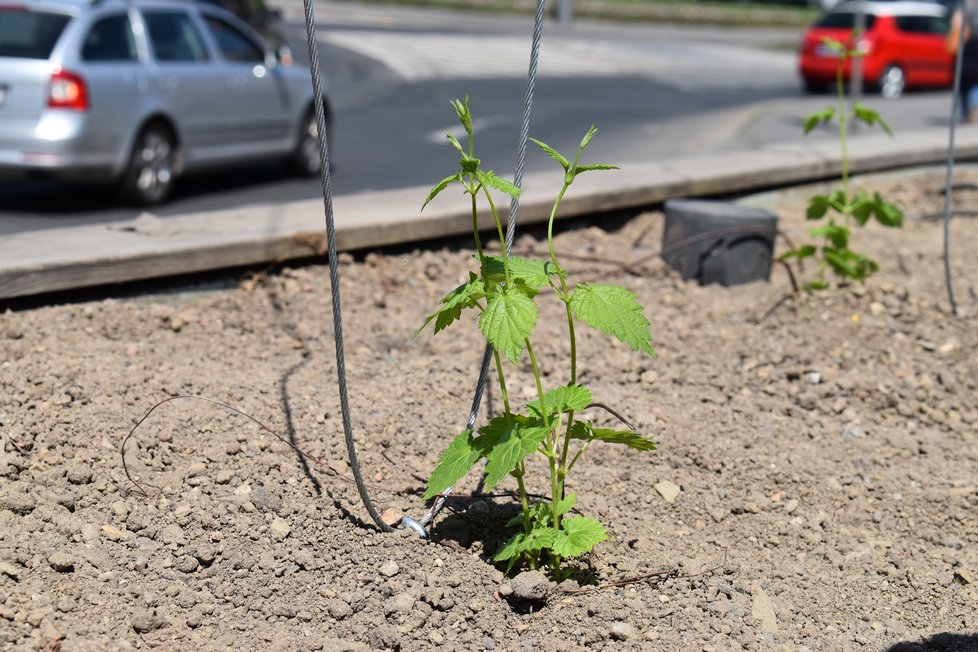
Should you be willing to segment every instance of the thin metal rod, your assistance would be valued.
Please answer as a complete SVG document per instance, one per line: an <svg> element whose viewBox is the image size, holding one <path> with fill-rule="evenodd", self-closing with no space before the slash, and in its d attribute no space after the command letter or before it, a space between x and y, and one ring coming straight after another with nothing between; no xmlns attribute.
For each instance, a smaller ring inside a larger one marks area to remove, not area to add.
<svg viewBox="0 0 978 652"><path fill-rule="evenodd" d="M959 27L958 44L955 63L955 72L951 104L944 204L943 227L943 257L945 281L951 312L955 315L959 314L954 292L950 258L950 222L952 213L953 175L955 160L955 141L957 118L961 100L962 90L962 82L963 56L966 27L970 22L971 1L967 0L962 0L960 8L961 18ZM971 37L978 38L978 34Z"/></svg>
<svg viewBox="0 0 978 652"><path fill-rule="evenodd" d="M319 142L322 191L324 202L333 321L338 384L343 425L350 466L361 499L367 512L380 530L390 532L394 529L385 523L375 509L363 480L351 424L345 363L343 331L333 209L330 176L325 109L323 105L317 40L312 0L303 0L305 23Z"/></svg>

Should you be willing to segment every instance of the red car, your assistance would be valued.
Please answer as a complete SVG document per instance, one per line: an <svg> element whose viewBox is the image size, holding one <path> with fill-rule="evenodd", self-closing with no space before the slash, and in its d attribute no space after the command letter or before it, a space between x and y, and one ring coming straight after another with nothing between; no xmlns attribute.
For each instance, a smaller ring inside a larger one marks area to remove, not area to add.
<svg viewBox="0 0 978 652"><path fill-rule="evenodd" d="M805 34L800 48L799 67L805 89L811 93L836 83L838 54L824 44L824 39L829 38L844 43L850 39L857 21L856 11L861 3L864 13L864 29L855 46L863 54L861 58L864 82L878 90L884 98L899 97L909 87L946 87L953 83L954 55L947 51L946 40L951 16L947 8L935 2L907 1L869 1L864 2L844 2L822 16ZM848 81L852 66L851 58L843 70L844 79Z"/></svg>

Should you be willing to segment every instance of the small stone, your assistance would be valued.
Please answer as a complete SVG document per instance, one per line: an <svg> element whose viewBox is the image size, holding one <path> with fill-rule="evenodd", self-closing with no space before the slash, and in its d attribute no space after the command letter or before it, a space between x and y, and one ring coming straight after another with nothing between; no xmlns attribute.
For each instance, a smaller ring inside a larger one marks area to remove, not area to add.
<svg viewBox="0 0 978 652"><path fill-rule="evenodd" d="M175 524L172 524L165 526L160 530L159 537L160 541L165 544L171 544L182 545L186 544L186 537L181 527Z"/></svg>
<svg viewBox="0 0 978 652"><path fill-rule="evenodd" d="M381 565L379 572L383 575L387 577L392 577L396 575L400 571L398 564L392 560L389 560Z"/></svg>
<svg viewBox="0 0 978 652"><path fill-rule="evenodd" d="M859 439L865 437L865 431L861 428L854 424L850 423L845 426L842 432L842 437L849 439Z"/></svg>
<svg viewBox="0 0 978 652"><path fill-rule="evenodd" d="M960 569L955 570L953 578L957 583L964 585L971 585L975 584L975 580L973 576L966 570L958 568Z"/></svg>
<svg viewBox="0 0 978 652"><path fill-rule="evenodd" d="M886 314L887 310L885 305L876 301L870 302L869 310L871 315L879 317Z"/></svg>
<svg viewBox="0 0 978 652"><path fill-rule="evenodd" d="M760 621L761 631L767 633L776 633L778 628L773 600L756 582L752 588L752 596L751 613L754 618Z"/></svg>
<svg viewBox="0 0 978 652"><path fill-rule="evenodd" d="M492 637L486 636L482 642L484 649L489 650L495 650L496 646L496 642Z"/></svg>
<svg viewBox="0 0 978 652"><path fill-rule="evenodd" d="M665 499L667 503L673 503L679 495L682 489L677 485L668 480L664 480L654 485L655 490Z"/></svg>
<svg viewBox="0 0 978 652"><path fill-rule="evenodd" d="M188 555L183 558L176 568L181 572L188 574L196 572L200 565L198 561L195 557Z"/></svg>
<svg viewBox="0 0 978 652"><path fill-rule="evenodd" d="M785 513L790 515L796 511L799 505L799 501L796 499L789 499L784 505L784 509Z"/></svg>
<svg viewBox="0 0 978 652"><path fill-rule="evenodd" d="M81 525L80 532L82 539L85 543L94 543L98 541L99 537L99 529L95 524L89 523Z"/></svg>
<svg viewBox="0 0 978 652"><path fill-rule="evenodd" d="M66 475L67 479L70 483L78 485L90 483L92 481L93 473L91 465L80 463L76 463L69 466Z"/></svg>
<svg viewBox="0 0 978 652"><path fill-rule="evenodd" d="M394 527L402 520L402 511L392 508L385 510L381 516L381 520L390 527Z"/></svg>
<svg viewBox="0 0 978 652"><path fill-rule="evenodd" d="M618 621L611 624L610 634L612 639L620 641L625 641L634 637L634 630L631 624L626 622Z"/></svg>
<svg viewBox="0 0 978 652"><path fill-rule="evenodd" d="M192 513L192 508L187 503L183 503L176 506L173 511L173 516L178 519L184 518L188 516Z"/></svg>
<svg viewBox="0 0 978 652"><path fill-rule="evenodd" d="M432 630L428 636L429 640L432 644L439 645L444 642L444 637L436 630Z"/></svg>
<svg viewBox="0 0 978 652"><path fill-rule="evenodd" d="M513 587L510 583L504 583L498 586L497 593L502 597L507 597L512 596L514 592Z"/></svg>
<svg viewBox="0 0 978 652"><path fill-rule="evenodd" d="M138 633L148 633L160 629L166 625L166 622L155 609L137 609L133 615L132 620L132 627Z"/></svg>
<svg viewBox="0 0 978 652"><path fill-rule="evenodd" d="M441 611L448 611L454 608L455 604L456 604L454 599L450 597L445 597L438 601L437 608Z"/></svg>
<svg viewBox="0 0 978 652"><path fill-rule="evenodd" d="M74 558L69 554L63 551L52 553L48 558L48 562L52 569L60 573L74 572L75 564Z"/></svg>
<svg viewBox="0 0 978 652"><path fill-rule="evenodd" d="M526 600L541 600L545 599L552 589L553 585L543 572L537 570L520 573L511 582L514 597Z"/></svg>
<svg viewBox="0 0 978 652"><path fill-rule="evenodd" d="M408 593L400 593L388 599L386 605L385 609L387 613L392 613L396 612L405 613L409 613L413 608L416 601L415 597Z"/></svg>
<svg viewBox="0 0 978 652"><path fill-rule="evenodd" d="M290 526L286 521L279 517L275 517L269 527L269 530L273 537L280 540L285 538L290 532Z"/></svg>
<svg viewBox="0 0 978 652"><path fill-rule="evenodd" d="M326 609L331 617L337 620L342 620L351 616L353 612L349 604L341 600L335 598L326 601Z"/></svg>
<svg viewBox="0 0 978 652"><path fill-rule="evenodd" d="M112 541L120 541L129 539L134 537L133 533L127 530L123 530L114 526L106 524L101 527L101 530L106 537L108 539Z"/></svg>
<svg viewBox="0 0 978 652"><path fill-rule="evenodd" d="M137 556L134 561L134 569L138 571L142 571L147 569L148 565L148 559L143 556Z"/></svg>

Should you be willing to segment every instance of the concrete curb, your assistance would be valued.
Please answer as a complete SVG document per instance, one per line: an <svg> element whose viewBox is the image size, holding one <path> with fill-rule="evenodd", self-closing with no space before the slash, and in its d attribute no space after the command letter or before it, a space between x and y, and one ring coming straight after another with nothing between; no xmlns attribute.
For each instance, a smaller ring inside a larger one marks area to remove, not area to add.
<svg viewBox="0 0 978 652"><path fill-rule="evenodd" d="M10 298L323 255L325 248L323 201L316 199L162 218L146 213L131 221L28 232L4 237L0 244L0 300ZM655 205L669 198L706 196L751 191L838 176L840 164L837 143L830 141L764 147L753 151L724 153L661 162L632 164L620 171L582 175L563 202L559 219L585 216L611 210ZM471 228L470 206L460 194L446 191L422 213L419 209L429 187L335 197L333 201L338 249L354 250L414 242L467 233ZM894 140L882 134L863 134L850 141L851 172L868 172L945 162L949 135L945 128L902 133ZM519 219L522 224L545 221L562 178L557 172L526 177ZM978 159L978 130L960 129L957 135L957 160ZM488 218L479 226L491 228Z"/></svg>

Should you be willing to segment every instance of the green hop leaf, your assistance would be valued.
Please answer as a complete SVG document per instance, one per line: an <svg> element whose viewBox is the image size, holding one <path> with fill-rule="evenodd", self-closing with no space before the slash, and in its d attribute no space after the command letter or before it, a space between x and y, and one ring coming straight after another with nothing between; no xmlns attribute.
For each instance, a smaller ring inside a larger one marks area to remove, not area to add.
<svg viewBox="0 0 978 652"><path fill-rule="evenodd" d="M853 113L854 117L871 127L878 124L883 131L892 137L893 133L890 127L880 115L874 110L868 108L860 103L856 103L853 107Z"/></svg>
<svg viewBox="0 0 978 652"><path fill-rule="evenodd" d="M849 240L850 230L833 222L828 224L810 229L810 234L814 237L824 237L828 239L836 249L843 250L847 249Z"/></svg>
<svg viewBox="0 0 978 652"><path fill-rule="evenodd" d="M643 451L655 450L657 446L654 441L632 431L621 431L595 427L589 422L578 421L572 426L571 435L574 439L602 441L608 443L621 444L633 449Z"/></svg>
<svg viewBox="0 0 978 652"><path fill-rule="evenodd" d="M829 199L828 195L817 195L810 198L808 207L806 213L806 220L819 220L827 214L829 207Z"/></svg>
<svg viewBox="0 0 978 652"><path fill-rule="evenodd" d="M619 286L583 283L576 287L569 304L574 316L593 328L612 336L627 344L634 350L654 355L651 335L649 331L650 322L644 317L642 307L633 293Z"/></svg>
<svg viewBox="0 0 978 652"><path fill-rule="evenodd" d="M904 215L902 210L895 205L884 200L878 192L873 195L874 213L877 221L882 225L888 227L901 227L903 222Z"/></svg>
<svg viewBox="0 0 978 652"><path fill-rule="evenodd" d="M508 260L511 277L515 280L522 280L526 286L533 288L540 288L547 285L549 277L557 275L557 271L551 260L527 259L517 256L510 256ZM485 256L483 272L490 281L497 284L505 281L505 267L501 256Z"/></svg>
<svg viewBox="0 0 978 652"><path fill-rule="evenodd" d="M505 357L513 363L517 363L536 322L538 311L532 300L523 293L506 287L501 287L489 299L488 304L479 321L480 328L490 344Z"/></svg>
<svg viewBox="0 0 978 652"><path fill-rule="evenodd" d="M576 503L576 494L572 492L565 495L565 496L558 504L557 509L557 513L561 516L571 511L574 507Z"/></svg>
<svg viewBox="0 0 978 652"><path fill-rule="evenodd" d="M569 386L563 385L544 393L543 402L546 409L547 416L565 412L578 412L584 410L591 402L591 392L583 386L577 385ZM534 415L542 417L544 412L540 407L540 401L536 400L527 405L528 410Z"/></svg>
<svg viewBox="0 0 978 652"><path fill-rule="evenodd" d="M562 557L575 557L590 551L597 544L607 539L607 535L602 525L596 520L581 516L565 518L561 524L561 530L556 533L552 547L553 551Z"/></svg>
<svg viewBox="0 0 978 652"><path fill-rule="evenodd" d="M875 210L875 206L873 201L866 193L861 191L854 198L850 207L851 213L860 226L864 226L872 216Z"/></svg>
<svg viewBox="0 0 978 652"><path fill-rule="evenodd" d="M804 245L798 248L788 251L782 254L778 259L780 261L786 261L792 258L802 259L813 256L817 250L815 246L809 245Z"/></svg>
<svg viewBox="0 0 978 652"><path fill-rule="evenodd" d="M525 457L533 452L546 436L548 431L539 420L511 414L506 414L495 418L480 430L481 435L479 444L486 452L487 459L485 485L487 491L493 488L513 470Z"/></svg>
<svg viewBox="0 0 978 652"><path fill-rule="evenodd" d="M478 301L486 296L483 281L477 277L474 273L470 273L469 281L459 286L443 297L441 301L442 305L437 311L427 316L421 327L413 334L416 338L431 321L435 320L435 334L443 330L460 318L461 313L464 309L477 307Z"/></svg>
<svg viewBox="0 0 978 652"><path fill-rule="evenodd" d="M520 189L513 183L496 175L493 171L483 172L485 171L477 171L477 177L482 184L489 187L504 193L515 199L519 197L520 193Z"/></svg>
<svg viewBox="0 0 978 652"><path fill-rule="evenodd" d="M828 284L824 281L820 280L816 280L806 283L803 287L803 291L810 292L824 290L828 288Z"/></svg>
<svg viewBox="0 0 978 652"><path fill-rule="evenodd" d="M449 132L445 135L447 139L453 147L455 149L464 157L468 156L463 147L457 138L453 133Z"/></svg>
<svg viewBox="0 0 978 652"><path fill-rule="evenodd" d="M582 151L587 147L597 132L597 130L592 124L580 143L579 149Z"/></svg>
<svg viewBox="0 0 978 652"><path fill-rule="evenodd" d="M528 139L535 144L545 153L551 158L557 162L563 167L565 171L569 168L570 162L567 158L563 156L552 147L543 142L533 138Z"/></svg>
<svg viewBox="0 0 978 652"><path fill-rule="evenodd" d="M589 164L591 165L576 166L574 169L574 174L575 176L582 173L591 171L614 170L621 169L617 166L605 164Z"/></svg>
<svg viewBox="0 0 978 652"><path fill-rule="evenodd" d="M804 118L804 134L808 134L821 124L828 124L836 116L836 109L830 106L810 114Z"/></svg>
<svg viewBox="0 0 978 652"><path fill-rule="evenodd" d="M427 488L424 495L425 500L440 494L447 490L464 477L481 456L480 450L475 446L471 436L471 430L466 429L455 437L439 458L435 469L429 479Z"/></svg>
<svg viewBox="0 0 978 652"><path fill-rule="evenodd" d="M471 113L469 107L469 98L467 94L465 97L464 103L457 99L450 101L461 123L470 137L472 134L472 122Z"/></svg>
<svg viewBox="0 0 978 652"><path fill-rule="evenodd" d="M449 185L453 182L460 181L462 180L461 173L457 173L444 179L437 184L436 185L429 194L424 203L421 210L423 211L426 206L440 193Z"/></svg>

